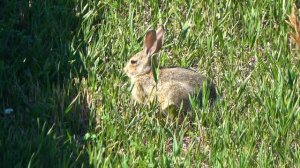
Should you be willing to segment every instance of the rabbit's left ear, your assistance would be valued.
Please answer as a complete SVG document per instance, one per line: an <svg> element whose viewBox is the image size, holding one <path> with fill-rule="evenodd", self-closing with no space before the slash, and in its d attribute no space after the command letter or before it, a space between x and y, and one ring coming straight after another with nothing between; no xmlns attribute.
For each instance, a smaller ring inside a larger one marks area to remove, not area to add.
<svg viewBox="0 0 300 168"><path fill-rule="evenodd" d="M150 30L146 33L146 34L144 43L146 55L149 56L153 55L155 53L159 52L163 44L164 31L164 27L162 26L161 26L156 30L158 31Z"/></svg>
<svg viewBox="0 0 300 168"><path fill-rule="evenodd" d="M147 56L150 56L155 53L157 47L155 46L157 46L156 33L154 30L149 30L146 34L144 42L144 46L145 50Z"/></svg>

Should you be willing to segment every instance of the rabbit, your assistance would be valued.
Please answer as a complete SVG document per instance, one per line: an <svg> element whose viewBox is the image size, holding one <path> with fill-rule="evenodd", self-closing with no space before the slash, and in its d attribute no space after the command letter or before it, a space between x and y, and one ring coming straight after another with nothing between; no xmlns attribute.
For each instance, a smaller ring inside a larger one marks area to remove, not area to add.
<svg viewBox="0 0 300 168"><path fill-rule="evenodd" d="M162 47L165 30L163 26L161 26L156 30L148 30L144 39L144 46L143 50L139 52L129 59L123 70L130 79L132 87L132 96L136 102L141 103L148 102L148 103L154 100L158 100L162 111L167 113L182 110L185 112L190 110L191 106L189 98L192 94L196 94L201 102L203 85L204 81L207 81L210 103L216 99L216 90L214 84L194 70L178 67L172 67L168 68L160 67L157 74L158 78L157 82L153 74L152 64L157 64L157 54Z"/></svg>

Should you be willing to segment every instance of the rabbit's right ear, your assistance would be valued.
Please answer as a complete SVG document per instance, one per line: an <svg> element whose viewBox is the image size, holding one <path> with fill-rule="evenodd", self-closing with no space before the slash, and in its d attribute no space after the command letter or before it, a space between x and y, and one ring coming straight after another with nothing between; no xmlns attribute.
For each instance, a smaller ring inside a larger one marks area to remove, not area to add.
<svg viewBox="0 0 300 168"><path fill-rule="evenodd" d="M157 29L156 34L156 36L157 44L155 53L159 51L161 48L163 44L164 33L165 31L163 26L161 26Z"/></svg>
<svg viewBox="0 0 300 168"><path fill-rule="evenodd" d="M144 43L145 51L147 56L150 56L155 53L157 47L155 46L157 46L156 33L154 30L149 30L146 34Z"/></svg>

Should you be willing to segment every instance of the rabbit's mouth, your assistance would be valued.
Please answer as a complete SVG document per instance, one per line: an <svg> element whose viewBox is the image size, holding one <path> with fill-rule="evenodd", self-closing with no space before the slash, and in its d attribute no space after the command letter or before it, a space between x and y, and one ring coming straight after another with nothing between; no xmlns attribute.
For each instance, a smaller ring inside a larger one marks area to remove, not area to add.
<svg viewBox="0 0 300 168"><path fill-rule="evenodd" d="M126 75L130 77L131 75L130 71L129 70L128 66L125 66L123 69L123 71Z"/></svg>
<svg viewBox="0 0 300 168"><path fill-rule="evenodd" d="M127 76L130 78L134 77L136 75L132 73L131 73L126 65L123 69L123 71L126 75Z"/></svg>

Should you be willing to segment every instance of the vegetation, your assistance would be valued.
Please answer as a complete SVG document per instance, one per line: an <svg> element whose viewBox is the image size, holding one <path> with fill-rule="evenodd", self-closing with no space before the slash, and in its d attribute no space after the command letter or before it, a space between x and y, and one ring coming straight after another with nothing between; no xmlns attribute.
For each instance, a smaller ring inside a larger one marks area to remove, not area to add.
<svg viewBox="0 0 300 168"><path fill-rule="evenodd" d="M300 68L299 51L289 38L297 39L297 28L292 28L286 22L289 18L294 1L250 0L240 1L226 0L217 2L212 0L199 1L167 0L160 1L64 0L41 1L5 0L0 2L0 98L1 105L0 124L0 159L1 167L162 167L294 167L300 164L300 83L299 74ZM161 125L156 115L160 113L157 102L147 106L135 104L130 96L130 84L122 69L129 58L140 50L145 32L151 28L155 28L161 24L166 26L165 44L159 56L161 66L172 66L193 67L203 74L212 78L217 87L220 98L213 107L195 108L181 126ZM14 112L9 112L10 107Z"/></svg>

